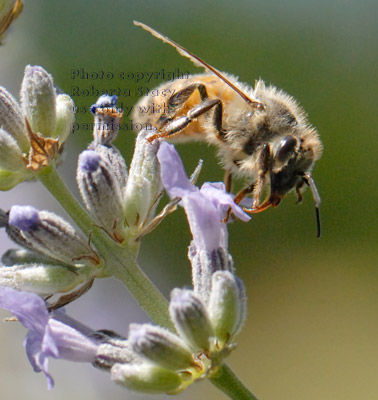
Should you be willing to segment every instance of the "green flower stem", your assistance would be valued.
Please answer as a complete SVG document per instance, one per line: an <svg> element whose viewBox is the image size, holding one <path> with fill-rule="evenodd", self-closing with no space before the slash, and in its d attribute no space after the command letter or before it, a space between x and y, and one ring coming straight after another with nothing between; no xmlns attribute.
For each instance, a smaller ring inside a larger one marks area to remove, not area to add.
<svg viewBox="0 0 378 400"><path fill-rule="evenodd" d="M210 378L210 381L219 389L229 396L230 399L239 400L257 400L257 397L254 396L239 379L231 369L224 363L218 372L214 377Z"/></svg>
<svg viewBox="0 0 378 400"><path fill-rule="evenodd" d="M54 167L50 166L45 168L39 173L38 178L63 207L72 218L85 235L89 236L91 242L99 253L104 262L104 268L101 268L98 277L105 277L114 276L123 282L141 307L155 322L170 329L174 329L168 313L168 301L160 292L139 267L136 262L136 259L139 248L139 244L134 241L128 247L122 247L109 238L105 232L95 226L93 220L72 195L59 175Z"/></svg>
<svg viewBox="0 0 378 400"><path fill-rule="evenodd" d="M137 265L136 260L140 243L130 240L127 247L122 247L115 242L102 230L95 226L92 219L72 195L57 172L54 166L49 166L44 168L39 172L38 177L43 184L57 200L72 218L85 235L89 237L104 262L104 272L98 274L98 277L106 277L113 276L123 282L140 306L154 322L171 330L175 330L168 313L168 301ZM227 365L223 365L219 370L216 376L209 379L215 386L234 400L258 400L243 384Z"/></svg>

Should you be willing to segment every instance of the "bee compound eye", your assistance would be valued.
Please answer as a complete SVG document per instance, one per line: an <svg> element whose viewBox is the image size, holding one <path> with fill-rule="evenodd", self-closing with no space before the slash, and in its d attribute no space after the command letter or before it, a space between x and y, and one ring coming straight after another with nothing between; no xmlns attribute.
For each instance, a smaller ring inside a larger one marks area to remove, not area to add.
<svg viewBox="0 0 378 400"><path fill-rule="evenodd" d="M292 156L294 152L298 142L296 138L293 136L286 136L281 139L281 140L277 149L275 157L276 161L281 162L279 163L284 163Z"/></svg>

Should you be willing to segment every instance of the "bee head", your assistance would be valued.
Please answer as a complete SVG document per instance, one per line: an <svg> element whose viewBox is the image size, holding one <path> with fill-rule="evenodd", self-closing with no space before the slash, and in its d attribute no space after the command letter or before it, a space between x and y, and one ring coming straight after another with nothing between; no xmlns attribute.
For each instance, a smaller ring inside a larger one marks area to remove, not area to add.
<svg viewBox="0 0 378 400"><path fill-rule="evenodd" d="M292 190L296 190L298 202L302 201L301 189L305 184L310 187L313 197L315 205L318 237L320 236L320 222L319 209L321 200L314 181L311 176L310 172L315 161L320 157L321 151L321 146L315 130L310 128L307 137L285 136L273 147L271 155L273 167L270 173L270 194L269 198L265 203L265 209L269 204L273 207L279 205L284 196Z"/></svg>

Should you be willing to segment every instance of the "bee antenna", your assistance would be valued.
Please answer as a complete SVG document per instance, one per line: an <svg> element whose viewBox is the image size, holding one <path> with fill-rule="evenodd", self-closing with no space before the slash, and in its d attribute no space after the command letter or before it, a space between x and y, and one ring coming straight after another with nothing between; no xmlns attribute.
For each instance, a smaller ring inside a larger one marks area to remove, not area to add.
<svg viewBox="0 0 378 400"><path fill-rule="evenodd" d="M135 20L134 19L133 24L142 28L151 34L159 39L175 48L181 55L190 59L196 66L205 68L215 74L215 75L229 86L237 93L252 107L260 110L264 110L265 108L264 104L247 96L243 91L236 86L219 71L191 52L179 44L152 28L147 25Z"/></svg>
<svg viewBox="0 0 378 400"><path fill-rule="evenodd" d="M316 222L317 228L317 238L319 238L321 233L320 211L320 209L321 199L318 191L314 181L311 175L307 173L303 175L304 182L309 186L312 193L315 205Z"/></svg>

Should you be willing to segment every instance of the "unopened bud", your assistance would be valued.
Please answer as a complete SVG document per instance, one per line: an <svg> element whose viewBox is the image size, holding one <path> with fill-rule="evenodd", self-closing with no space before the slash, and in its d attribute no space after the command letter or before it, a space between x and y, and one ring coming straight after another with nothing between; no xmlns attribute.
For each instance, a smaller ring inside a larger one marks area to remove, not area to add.
<svg viewBox="0 0 378 400"><path fill-rule="evenodd" d="M64 143L72 131L73 123L75 118L74 109L74 103L72 99L66 94L61 94L56 97L56 121L55 130L51 136L59 139L60 144Z"/></svg>
<svg viewBox="0 0 378 400"><path fill-rule="evenodd" d="M113 381L124 386L129 389L136 391L147 393L174 393L179 391L182 381L179 374L173 371L148 363L144 363L142 364L115 364L111 370L111 377Z"/></svg>
<svg viewBox="0 0 378 400"><path fill-rule="evenodd" d="M63 219L55 214L47 211L39 211L33 207L29 206L13 206L10 211L9 216L9 225L14 226L20 230L20 234L24 237L27 243L30 244L32 249L59 261L69 264L79 266L80 264L97 265L101 262L98 256L82 237L78 235L73 227Z"/></svg>
<svg viewBox="0 0 378 400"><path fill-rule="evenodd" d="M210 320L207 311L203 302L192 290L175 288L171 293L171 299L169 307L170 316L175 326L177 331L180 335L191 347L194 351L203 350L209 350L210 345L209 340L214 334Z"/></svg>
<svg viewBox="0 0 378 400"><path fill-rule="evenodd" d="M161 327L148 324L131 324L129 328L129 334L128 338L135 352L158 364L163 367L174 370L180 370L189 368L194 366L194 362L192 357L192 353L182 340L177 336L165 329Z"/></svg>
<svg viewBox="0 0 378 400"><path fill-rule="evenodd" d="M7 170L16 171L22 170L27 174L26 170L22 155L22 152L14 137L11 136L8 132L0 128L0 168Z"/></svg>
<svg viewBox="0 0 378 400"><path fill-rule="evenodd" d="M126 164L124 159L120 152L117 148L112 145L106 145L96 144L93 142L88 146L88 150L92 150L99 154L104 161L107 162L116 178L122 191L125 189L128 177L128 173Z"/></svg>
<svg viewBox="0 0 378 400"><path fill-rule="evenodd" d="M22 110L12 95L4 88L0 86L0 127L2 128L14 137L18 144L20 148L23 152L28 152L30 146L25 124L24 118L22 114Z"/></svg>
<svg viewBox="0 0 378 400"><path fill-rule="evenodd" d="M7 286L21 291L30 292L45 296L60 292L67 292L84 282L86 277L82 277L80 272L73 271L65 266L59 265L47 265L37 264L25 264L9 266L0 266L0 286Z"/></svg>
<svg viewBox="0 0 378 400"><path fill-rule="evenodd" d="M2 263L7 266L11 266L19 264L49 264L56 265L56 262L50 258L42 255L33 251L25 249L8 249L1 258Z"/></svg>
<svg viewBox="0 0 378 400"><path fill-rule="evenodd" d="M222 346L231 340L235 334L239 331L246 317L246 302L245 289L241 280L230 272L226 271L220 271L213 274L212 284L212 288L208 307L210 319L220 346Z"/></svg>
<svg viewBox="0 0 378 400"><path fill-rule="evenodd" d="M212 251L208 251L203 248L198 248L193 240L189 248L188 255L192 268L192 276L194 291L199 295L207 306L211 290L212 275L217 271L233 271L233 261L231 256L228 252L226 248L220 247Z"/></svg>
<svg viewBox="0 0 378 400"><path fill-rule="evenodd" d="M155 141L151 144L146 140L146 136L151 132L144 130L139 133L136 142L134 154L129 173L129 176L124 196L125 206L125 216L129 226L143 226L153 215L159 199L162 189L162 184L160 174L160 165L157 158L157 152L160 141Z"/></svg>
<svg viewBox="0 0 378 400"><path fill-rule="evenodd" d="M5 191L6 191L11 189L19 183L25 180L25 177L23 173L6 170L1 170L0 168L0 190Z"/></svg>
<svg viewBox="0 0 378 400"><path fill-rule="evenodd" d="M141 364L142 360L132 349L132 347L129 341L112 331L106 330L102 331L96 331L92 336L101 343L98 348L96 359L93 365L97 368L104 370L110 370L114 364L125 364L130 363L137 364Z"/></svg>
<svg viewBox="0 0 378 400"><path fill-rule="evenodd" d="M107 162L103 160L99 153L91 150L87 150L82 152L79 158L77 174L77 180L80 192L87 209L90 213L97 221L101 227L105 229L114 240L121 242L123 241L123 209L121 188L118 181Z"/></svg>
<svg viewBox="0 0 378 400"><path fill-rule="evenodd" d="M21 86L20 97L22 109L24 114L27 118L33 132L42 134L47 137L51 137L54 133L56 121L56 93L54 87L52 76L45 71L42 67L28 65L25 69L24 78Z"/></svg>

